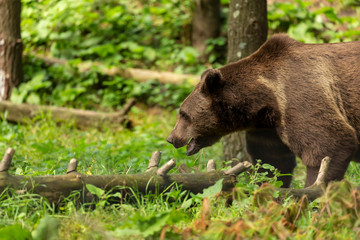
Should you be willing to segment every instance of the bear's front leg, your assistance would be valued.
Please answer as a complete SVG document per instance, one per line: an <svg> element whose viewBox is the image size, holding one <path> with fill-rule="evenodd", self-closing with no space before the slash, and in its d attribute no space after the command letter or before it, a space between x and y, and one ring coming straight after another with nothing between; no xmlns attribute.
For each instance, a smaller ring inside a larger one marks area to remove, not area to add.
<svg viewBox="0 0 360 240"><path fill-rule="evenodd" d="M282 181L285 188L289 187L292 180L293 171L296 166L296 157L290 150L281 140L274 129L259 129L261 130L246 131L246 143L247 151L251 157L252 162L256 164L256 160L260 160L264 163L268 163L278 169L280 173L286 175L277 179ZM267 177L273 177L273 173L269 173ZM265 169L260 169L260 171L269 171Z"/></svg>

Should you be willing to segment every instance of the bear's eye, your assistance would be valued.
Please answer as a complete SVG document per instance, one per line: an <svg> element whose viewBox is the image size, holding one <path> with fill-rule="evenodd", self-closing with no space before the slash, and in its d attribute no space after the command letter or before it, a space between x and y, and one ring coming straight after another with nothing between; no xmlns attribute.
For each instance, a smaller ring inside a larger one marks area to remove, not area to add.
<svg viewBox="0 0 360 240"><path fill-rule="evenodd" d="M190 121L191 119L189 115L183 111L180 111L180 117L184 118L185 120Z"/></svg>

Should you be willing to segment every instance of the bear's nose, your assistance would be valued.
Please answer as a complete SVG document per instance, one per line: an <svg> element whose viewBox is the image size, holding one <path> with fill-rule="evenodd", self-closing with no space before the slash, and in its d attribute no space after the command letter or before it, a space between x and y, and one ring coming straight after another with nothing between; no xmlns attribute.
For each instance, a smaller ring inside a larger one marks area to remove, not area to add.
<svg viewBox="0 0 360 240"><path fill-rule="evenodd" d="M170 135L167 139L167 143L168 142L171 144L173 144L173 140L174 141L172 137Z"/></svg>

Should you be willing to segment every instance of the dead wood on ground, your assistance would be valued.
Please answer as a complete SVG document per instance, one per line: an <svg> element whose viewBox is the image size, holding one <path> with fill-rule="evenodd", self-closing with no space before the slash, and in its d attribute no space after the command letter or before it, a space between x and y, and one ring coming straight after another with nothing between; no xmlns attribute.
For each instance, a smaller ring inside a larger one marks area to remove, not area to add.
<svg viewBox="0 0 360 240"><path fill-rule="evenodd" d="M215 184L218 180L223 179L223 185L222 190L230 193L237 183L236 178L239 174L249 169L253 165L249 162L243 162L228 170L224 171L217 171L215 165L211 159L208 164L206 173L194 172L192 174L188 168L183 173L175 174L168 174L176 165L173 158L161 167L159 165L161 153L155 151L150 159L146 172L135 174L111 175L87 175L77 172L77 159L71 159L65 175L45 176L13 176L8 173L14 151L13 149L9 148L0 164L0 193L10 187L21 193L32 192L42 196L54 203L58 203L74 191L78 191L81 197L78 201L87 202L94 200L94 196L89 193L86 188L86 184L90 184L107 191L113 190L121 192L123 197L131 195L133 192L128 190L131 188L136 192L145 193L153 193L158 194L177 186L184 190L194 193L200 193L205 189ZM277 188L282 194L282 198L290 195L299 198L306 196L309 200L313 200L319 197L323 194L325 183L324 181L330 160L328 156L322 160L320 171L317 179L313 185L307 188L303 189Z"/></svg>
<svg viewBox="0 0 360 240"><path fill-rule="evenodd" d="M6 118L7 121L19 123L26 123L30 119L32 119L42 113L49 113L54 121L59 122L65 122L74 121L75 126L81 129L94 127L99 128L107 124L124 124L128 120L126 115L130 110L135 103L135 99L130 99L119 112L109 113L99 112L87 110L75 109L60 107L39 105L21 104L15 104L11 102L7 101L0 101L0 110Z"/></svg>
<svg viewBox="0 0 360 240"><path fill-rule="evenodd" d="M132 193L127 189L132 188L135 192L146 193L160 193L170 189L173 186L181 186L181 189L195 193L202 192L202 190L215 184L218 180L223 179L223 191L230 191L236 185L236 174L241 167L237 166L237 170L228 173L221 171L214 171L211 169L206 173L195 173L169 174L170 170L175 167L175 160L172 159L161 167L159 167L160 156L160 152L154 152L146 172L137 174L111 175L88 175L82 174L76 171L77 163L77 159L71 159L67 169L67 174L63 175L45 176L11 176L8 171L14 151L10 148L6 153L0 167L0 192L4 191L8 186L23 193L30 192L38 194L46 198L51 202L58 203L74 191L79 191L81 195L80 201L86 202L94 199L88 192L86 188L86 184L91 184L106 191L115 190L126 192L127 195ZM239 165L243 165L242 169L245 169L252 165L248 161Z"/></svg>
<svg viewBox="0 0 360 240"><path fill-rule="evenodd" d="M120 67L109 67L99 62L85 61L77 65L79 72L87 72L94 67L98 67L103 74L106 75L113 76L118 75L127 78L133 79L139 82L144 82L155 79L162 83L180 84L185 82L189 82L191 84L195 86L199 81L200 77L196 75L186 74L177 74L172 72L164 71L146 70L148 69L130 68L124 69ZM62 65L67 65L68 61L63 59L59 59L51 57L40 55L35 55L35 57L43 60L46 64L51 65L55 64Z"/></svg>

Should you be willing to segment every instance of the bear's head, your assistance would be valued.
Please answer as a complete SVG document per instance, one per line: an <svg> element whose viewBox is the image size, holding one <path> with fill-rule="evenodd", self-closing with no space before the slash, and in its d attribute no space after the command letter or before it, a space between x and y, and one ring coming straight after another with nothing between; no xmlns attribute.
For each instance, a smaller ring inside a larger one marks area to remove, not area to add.
<svg viewBox="0 0 360 240"><path fill-rule="evenodd" d="M223 120L221 108L217 107L219 103L217 100L223 90L225 83L222 78L221 71L211 69L204 72L201 77L201 80L192 93L185 99L180 108L179 114L179 118L173 130L167 139L169 143L173 144L176 149L187 145L187 155L193 155L203 148L211 145L218 141L223 136L230 133L226 121Z"/></svg>

